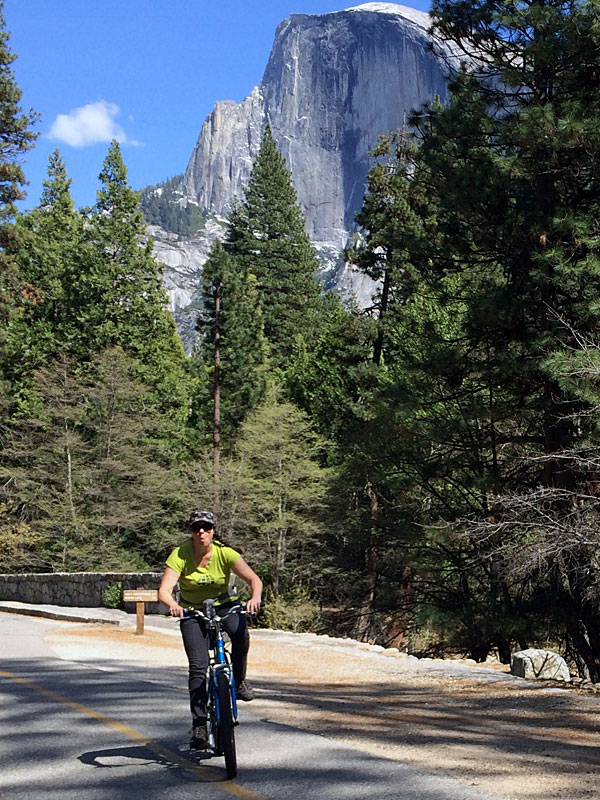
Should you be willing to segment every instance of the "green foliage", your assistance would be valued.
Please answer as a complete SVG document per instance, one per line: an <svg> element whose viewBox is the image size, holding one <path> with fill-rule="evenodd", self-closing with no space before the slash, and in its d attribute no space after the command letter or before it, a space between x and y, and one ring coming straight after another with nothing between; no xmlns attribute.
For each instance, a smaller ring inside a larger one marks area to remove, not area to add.
<svg viewBox="0 0 600 800"><path fill-rule="evenodd" d="M50 158L47 178L39 206L17 221L20 243L17 259L23 280L33 288L24 298L20 315L13 325L13 346L14 360L11 364L14 383L26 383L31 372L41 367L58 352L72 351L82 357L88 354L86 345L90 333L81 326L80 315L84 310L79 286L82 276L88 268L93 255L91 245L86 239L84 220L75 210L70 191L71 182L59 152L55 150Z"/></svg>
<svg viewBox="0 0 600 800"><path fill-rule="evenodd" d="M11 51L9 45L10 33L6 30L2 4L0 4L0 397L7 393L9 376L5 375L5 360L13 358L12 347L13 340L11 326L23 298L36 290L23 283L14 257L19 244L18 232L14 224L16 212L16 202L24 198L26 181L21 165L24 156L38 136L29 129L37 122L38 115L31 110L25 114L20 106L21 92L16 82L11 65L16 57ZM5 411L3 402L0 406L0 413Z"/></svg>
<svg viewBox="0 0 600 800"><path fill-rule="evenodd" d="M64 162L57 150L53 153L39 206L13 223L15 202L23 197L24 178L18 161L36 137L28 130L36 115L20 113L20 93L12 77L8 37L0 18L0 94L3 164L0 170L0 278L1 424L0 552L6 569L137 569L160 563L175 534L177 521L191 502L187 482L178 465L185 450L185 425L188 413L188 388L193 388L162 284L161 273L152 256L136 194L130 188L117 142L111 145L100 176L101 187L95 209L82 213L75 212Z"/></svg>
<svg viewBox="0 0 600 800"><path fill-rule="evenodd" d="M516 495L529 496L529 514L539 507L562 519L586 485L572 455L590 431L586 393L555 371L564 359L550 355L560 350L575 367L581 342L598 324L599 267L596 178L600 139L595 86L597 29L593 4L570 6L553 2L529 6L475 0L458 5L442 0L432 8L438 33L469 54L469 71L460 69L450 83L451 98L446 108L435 102L410 117L418 137L412 141L405 135L385 139L377 153L384 160L369 175L369 192L359 219L367 234L350 255L367 273L382 280L375 361L384 368L369 404L377 425L391 433L387 447L376 444L379 493L428 531L439 529L444 535L425 535L411 546L417 591L445 615L473 654L495 645L505 659L513 641L534 635L543 620L538 599L553 582L565 603L565 624L578 615L574 639L584 627L594 640L599 613L580 598L591 596L581 575L590 552L567 556L559 547L548 561L550 582L532 562L526 571L517 553L526 551L525 502L516 503ZM521 625L530 613L532 626Z"/></svg>
<svg viewBox="0 0 600 800"><path fill-rule="evenodd" d="M122 590L123 586L121 581L119 581L106 587L102 592L102 598L103 606L107 608L118 608L122 607Z"/></svg>
<svg viewBox="0 0 600 800"><path fill-rule="evenodd" d="M323 517L328 495L328 471L320 465L325 445L324 441L314 433L306 416L295 406L279 397L275 389L271 389L263 401L241 426L234 457L223 465L221 507L227 515L224 526L232 532L235 543L240 546L265 579L274 598L294 587L311 587L316 576L314 567L322 550L321 534Z"/></svg>
<svg viewBox="0 0 600 800"><path fill-rule="evenodd" d="M292 631L297 633L308 632L317 632L323 625L318 604L313 600L306 589L298 587L288 592L266 601L262 609L260 623L267 628Z"/></svg>
<svg viewBox="0 0 600 800"><path fill-rule="evenodd" d="M181 182L182 176L180 175L153 186L147 187L140 192L140 207L148 224L159 226L166 230L182 236L192 236L198 234L204 227L207 217L207 212L202 210L195 204L189 202L181 203L182 196L178 189Z"/></svg>
<svg viewBox="0 0 600 800"><path fill-rule="evenodd" d="M202 287L205 307L197 322L201 338L192 359L192 368L202 375L198 391L192 399L192 423L200 430L211 431L213 426L215 395L219 395L220 418L219 425L224 451L231 451L237 430L247 415L259 402L265 390L266 362L268 349L263 333L263 318L255 278L241 270L239 263L226 252L221 243L217 239L203 268ZM214 363L218 352L218 364Z"/></svg>
<svg viewBox="0 0 600 800"><path fill-rule="evenodd" d="M139 377L154 387L161 409L178 424L187 415L187 399L183 381L184 354L172 316L168 311L166 294L162 284L161 272L152 255L152 241L145 241L145 225L139 205L139 197L128 184L119 146L115 140L111 145L100 174L101 188L90 219L89 231L94 249L94 257L85 274L80 276L83 297L79 319L82 329L88 331L90 352L98 352L111 347L120 346L140 364Z"/></svg>
<svg viewBox="0 0 600 800"><path fill-rule="evenodd" d="M37 562L50 569L61 571L127 569L136 570L160 563L172 537L177 518L190 501L180 470L161 445L162 429L170 423L153 404L151 391L136 378L137 365L120 350L113 349L99 355L85 375L78 375L66 357L37 372L27 413L14 420L2 449L2 501L15 525L23 525L37 536Z"/></svg>
<svg viewBox="0 0 600 800"><path fill-rule="evenodd" d="M356 415L362 416L365 395L374 381L376 369L372 362L373 345L376 334L375 326L371 320L360 315L356 309L347 310L336 295L328 294L323 299L323 313L319 330L311 342L310 349L302 338L296 341L285 375L285 387L290 398L307 412L320 432L328 438L343 440L354 424Z"/></svg>
<svg viewBox="0 0 600 800"><path fill-rule="evenodd" d="M15 518L10 503L0 503L0 560L4 573L15 573L31 571L43 566L43 562L36 554L43 544L43 537L34 531L29 525Z"/></svg>
<svg viewBox="0 0 600 800"><path fill-rule="evenodd" d="M319 290L314 278L318 263L305 230L305 223L291 179L283 158L277 148L269 126L267 126L244 196L244 202L233 209L229 218L225 249L235 260L243 274L255 275L263 313L264 334L269 344L272 366L284 369L298 336L310 343L318 323L319 305Z"/></svg>

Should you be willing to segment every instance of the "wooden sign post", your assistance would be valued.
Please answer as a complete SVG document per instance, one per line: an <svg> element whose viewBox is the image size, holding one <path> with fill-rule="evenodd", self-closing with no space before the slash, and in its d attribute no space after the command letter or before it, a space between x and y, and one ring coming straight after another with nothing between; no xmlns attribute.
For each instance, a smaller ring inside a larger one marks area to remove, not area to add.
<svg viewBox="0 0 600 800"><path fill-rule="evenodd" d="M136 602L136 635L144 635L144 624L145 602L158 602L158 590L144 590L142 587L134 590L123 590L123 602Z"/></svg>

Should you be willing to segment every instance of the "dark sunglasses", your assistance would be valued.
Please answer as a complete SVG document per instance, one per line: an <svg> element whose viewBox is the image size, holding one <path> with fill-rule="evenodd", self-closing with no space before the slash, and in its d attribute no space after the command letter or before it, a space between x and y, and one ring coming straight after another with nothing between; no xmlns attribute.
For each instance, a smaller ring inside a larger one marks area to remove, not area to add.
<svg viewBox="0 0 600 800"><path fill-rule="evenodd" d="M198 531L200 530L209 531L214 529L214 524L207 522L203 523L195 523L189 527L193 531Z"/></svg>

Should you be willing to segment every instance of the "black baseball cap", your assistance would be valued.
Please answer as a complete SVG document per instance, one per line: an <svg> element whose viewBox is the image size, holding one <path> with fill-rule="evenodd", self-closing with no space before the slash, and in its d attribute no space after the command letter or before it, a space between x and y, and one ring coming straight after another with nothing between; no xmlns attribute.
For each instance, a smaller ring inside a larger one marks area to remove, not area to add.
<svg viewBox="0 0 600 800"><path fill-rule="evenodd" d="M205 523L215 527L215 518L212 512L197 509L190 512L187 523L190 528Z"/></svg>

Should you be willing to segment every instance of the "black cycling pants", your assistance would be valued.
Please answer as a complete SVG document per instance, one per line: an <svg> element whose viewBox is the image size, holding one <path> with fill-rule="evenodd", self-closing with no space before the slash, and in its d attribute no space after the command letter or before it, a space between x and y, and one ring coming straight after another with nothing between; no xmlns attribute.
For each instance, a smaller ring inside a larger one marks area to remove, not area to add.
<svg viewBox="0 0 600 800"><path fill-rule="evenodd" d="M193 723L193 727L205 725L206 717L206 676L209 660L209 636L204 622L198 618L182 619L180 624L183 641L189 664L189 681L190 705ZM228 634L231 640L232 665L235 683L239 685L245 678L249 645L249 636L246 617L239 614L232 614L222 622L222 627Z"/></svg>

